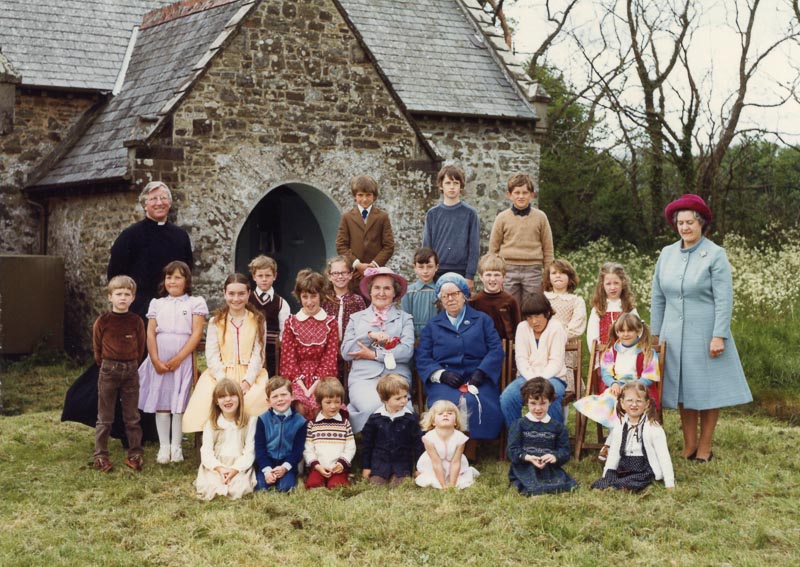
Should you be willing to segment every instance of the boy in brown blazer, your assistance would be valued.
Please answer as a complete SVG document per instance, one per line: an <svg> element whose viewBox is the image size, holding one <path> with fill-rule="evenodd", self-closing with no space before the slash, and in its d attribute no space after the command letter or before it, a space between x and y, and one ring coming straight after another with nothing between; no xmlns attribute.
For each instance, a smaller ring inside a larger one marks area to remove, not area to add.
<svg viewBox="0 0 800 567"><path fill-rule="evenodd" d="M378 198L378 184L371 176L361 175L353 178L350 184L352 193L357 205L342 215L336 239L336 246L338 254L345 256L354 268L354 279L359 280L367 268L385 266L394 253L394 238L390 220L386 212L374 205L374 201Z"/></svg>

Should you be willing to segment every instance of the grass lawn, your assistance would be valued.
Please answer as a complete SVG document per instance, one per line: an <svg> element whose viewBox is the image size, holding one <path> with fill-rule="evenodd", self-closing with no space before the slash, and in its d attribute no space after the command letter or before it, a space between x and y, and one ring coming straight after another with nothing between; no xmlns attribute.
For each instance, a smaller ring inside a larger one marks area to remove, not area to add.
<svg viewBox="0 0 800 567"><path fill-rule="evenodd" d="M565 467L582 485L575 493L534 498L522 498L506 484L507 464L496 460L496 446L482 446L476 466L482 473L474 487L460 492L419 489L410 483L394 490L374 488L361 481L337 491L300 489L292 495L258 493L235 503L218 499L208 504L195 500L192 483L198 466L187 441L187 463L163 466L155 465L156 446L146 446L146 468L137 474L122 465L124 454L118 441L110 442L116 470L107 476L90 469L87 464L93 449L93 430L79 424L59 422L62 395L78 371L67 364L32 366L2 372L6 410L18 414L0 417L0 565L207 565L211 564L356 565L583 565L613 564L733 565L800 565L800 456L797 427L769 417L724 410L717 432L714 461L704 466L674 458L678 489L668 493L660 483L639 494L599 493L587 488L601 473L601 465L589 458ZM667 434L673 456L679 453L680 437L677 412L665 412Z"/></svg>

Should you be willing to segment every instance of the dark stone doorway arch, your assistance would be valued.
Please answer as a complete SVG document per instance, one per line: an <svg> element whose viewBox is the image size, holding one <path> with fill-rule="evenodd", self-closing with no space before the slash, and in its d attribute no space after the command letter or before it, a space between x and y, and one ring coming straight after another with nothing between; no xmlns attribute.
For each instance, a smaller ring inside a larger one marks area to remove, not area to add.
<svg viewBox="0 0 800 567"><path fill-rule="evenodd" d="M278 278L274 285L278 294L291 302L293 314L299 309L299 304L292 295L296 275L299 270L307 267L320 271L324 270L326 259L336 255L335 240L341 213L336 203L327 195L315 187L301 183L286 183L271 189L252 210L239 233L236 244L235 257L236 271L248 274L247 265L252 258L260 254L267 254L278 262Z"/></svg>

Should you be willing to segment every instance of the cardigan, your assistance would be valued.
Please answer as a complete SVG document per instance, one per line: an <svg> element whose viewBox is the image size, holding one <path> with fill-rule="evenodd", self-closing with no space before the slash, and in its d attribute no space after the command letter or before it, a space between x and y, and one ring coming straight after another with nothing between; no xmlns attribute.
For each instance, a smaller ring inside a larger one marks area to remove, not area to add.
<svg viewBox="0 0 800 567"><path fill-rule="evenodd" d="M675 486L674 473L664 430L661 425L647 420L643 427L643 443L649 464L657 480L663 480L666 488L671 488ZM606 441L609 449L603 475L609 470L616 470L619 464L623 425L629 419L624 415L622 422L611 430L610 434ZM644 414L639 419L647 419Z"/></svg>
<svg viewBox="0 0 800 567"><path fill-rule="evenodd" d="M515 357L518 374L529 380L538 376L549 378L556 377L566 383L568 373L565 363L565 349L567 341L567 333L563 325L558 321L551 318L537 342L530 326L525 320L517 326L515 341Z"/></svg>

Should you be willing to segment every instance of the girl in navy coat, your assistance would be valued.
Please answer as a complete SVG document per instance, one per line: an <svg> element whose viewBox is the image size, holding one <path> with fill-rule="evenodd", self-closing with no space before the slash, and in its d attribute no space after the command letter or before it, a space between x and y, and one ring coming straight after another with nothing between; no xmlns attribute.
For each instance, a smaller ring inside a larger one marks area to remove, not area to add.
<svg viewBox="0 0 800 567"><path fill-rule="evenodd" d="M468 284L464 277L451 272L440 277L436 285L436 294L445 308L429 321L422 333L416 352L417 369L426 389L428 408L439 400L449 400L461 408L466 407L469 418L469 434L472 439L494 439L499 435L503 422L499 401L499 380L504 353L500 339L489 316L467 305L466 300L469 295Z"/></svg>

